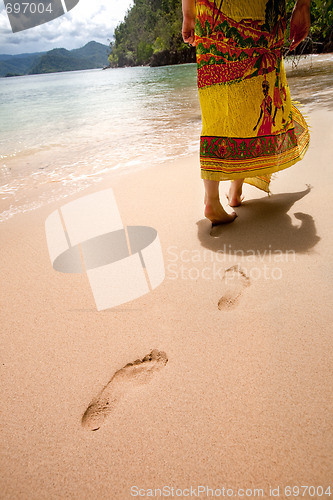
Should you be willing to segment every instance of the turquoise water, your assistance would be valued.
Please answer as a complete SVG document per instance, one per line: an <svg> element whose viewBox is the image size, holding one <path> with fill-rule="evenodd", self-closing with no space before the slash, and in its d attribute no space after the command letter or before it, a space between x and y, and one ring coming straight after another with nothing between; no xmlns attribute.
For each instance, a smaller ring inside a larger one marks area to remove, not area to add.
<svg viewBox="0 0 333 500"><path fill-rule="evenodd" d="M125 172L163 162L198 151L201 127L200 110L196 85L196 64L187 64L157 68L143 67L106 70L91 70L75 72L38 75L0 79L0 197L2 201L0 208L0 221L7 219L17 213L33 209L44 204L84 189L94 183L100 182L107 172ZM286 63L288 79L293 98L305 104L308 111L323 106L332 110L332 92L333 54L309 57L294 70L290 62ZM35 188L51 184L53 189L45 196Z"/></svg>
<svg viewBox="0 0 333 500"><path fill-rule="evenodd" d="M192 64L159 68L142 67L106 70L93 70L0 79L0 197L10 205L2 217L4 218L21 209L29 209L29 194L37 184L54 182L54 191L71 193L88 186L93 182L98 182L105 173L117 170L124 171L162 162L197 151L201 125L199 104L196 87L196 67Z"/></svg>

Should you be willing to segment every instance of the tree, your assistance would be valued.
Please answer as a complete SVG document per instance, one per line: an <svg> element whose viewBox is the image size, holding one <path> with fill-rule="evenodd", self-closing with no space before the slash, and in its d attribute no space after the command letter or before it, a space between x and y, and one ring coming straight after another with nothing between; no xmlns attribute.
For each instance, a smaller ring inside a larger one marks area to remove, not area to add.
<svg viewBox="0 0 333 500"><path fill-rule="evenodd" d="M114 40L110 45L110 52L109 61L111 67L154 64L167 64L181 62L195 62L195 51L183 43L181 32L182 26L182 9L180 0L135 0L133 6L127 13L123 22L118 25L114 34Z"/></svg>

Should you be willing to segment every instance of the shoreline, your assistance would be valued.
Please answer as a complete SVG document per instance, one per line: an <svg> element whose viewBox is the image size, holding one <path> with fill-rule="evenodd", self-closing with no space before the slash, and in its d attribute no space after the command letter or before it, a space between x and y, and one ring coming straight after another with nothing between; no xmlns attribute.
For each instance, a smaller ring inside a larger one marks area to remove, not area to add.
<svg viewBox="0 0 333 500"><path fill-rule="evenodd" d="M92 68L77 70L68 70L62 71L41 73L29 74L15 74L8 76L0 76L0 78L11 78L29 76L27 77L33 76L53 74L57 74L73 72L98 71L102 71L112 69L118 69L141 68L161 68L171 66L180 66L192 64L196 64L195 60L194 62L182 62L174 64L170 64L157 66L150 66L149 64L145 64L133 66L123 66L115 67L109 66L96 68ZM300 63L301 62L309 57L333 56L333 51L329 51L325 52L318 52L287 55L283 56L284 61L287 62L297 59Z"/></svg>
<svg viewBox="0 0 333 500"><path fill-rule="evenodd" d="M2 188L3 198L0 202L0 209L5 219L22 210L30 210L49 202L48 198L60 200L77 192L81 192L93 185L104 181L105 175L117 175L123 170L130 173L139 168L144 169L154 163L153 150L140 153L137 135L133 136L135 143L132 153L125 158L118 149L116 158L108 145L108 134L106 128L102 126L100 133L103 139L99 148L90 150L89 145L89 128L85 123L79 136L74 135L72 142L59 143L46 143L39 148L34 146L31 153L28 151L19 153L17 158L3 158L1 170L4 184ZM292 62L286 64L287 73L293 99L302 103L305 113L319 109L332 109L331 90L331 81L333 69L333 53L327 57L317 56L306 58L298 69L292 70ZM195 140L199 143L199 116L200 112L196 89L184 89L184 96L191 107L191 114L185 124L185 128L192 127L192 142L184 135L186 146L185 156L191 156ZM177 154L180 147L179 137L175 138L175 133L168 132L170 135L165 147L160 150L162 157L158 156L158 163L167 164L171 156ZM165 115L160 129L152 131L157 134L165 127L169 132L172 127ZM181 116L175 106L176 121L173 125L178 132L181 125ZM173 141L177 141L177 151L171 148ZM197 135L193 130L197 130Z"/></svg>

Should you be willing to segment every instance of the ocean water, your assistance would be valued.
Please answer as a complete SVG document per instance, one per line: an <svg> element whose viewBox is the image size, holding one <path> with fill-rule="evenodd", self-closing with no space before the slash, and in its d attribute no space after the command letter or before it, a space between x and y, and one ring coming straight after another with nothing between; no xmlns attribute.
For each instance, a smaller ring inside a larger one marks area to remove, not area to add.
<svg viewBox="0 0 333 500"><path fill-rule="evenodd" d="M158 164L198 151L201 126L200 109L196 84L196 64L155 68L143 67L103 70L95 70L27 76L0 79L0 222L18 213L28 211L86 188L92 184L100 182L108 172L130 173L132 169L144 168L148 165ZM303 103L308 111L322 106L332 110L332 94L333 54L308 57L294 69L291 62L286 62L287 75L293 98ZM40 189L43 185L47 186L47 194Z"/></svg>
<svg viewBox="0 0 333 500"><path fill-rule="evenodd" d="M44 203L85 188L101 180L106 173L117 170L122 172L164 162L177 157L187 155L198 149L201 124L199 104L196 87L196 68L194 64L157 68L142 67L104 70L91 70L0 79L0 196L3 201L0 220L6 219L17 213L32 209ZM53 183L51 198L39 199L35 187Z"/></svg>

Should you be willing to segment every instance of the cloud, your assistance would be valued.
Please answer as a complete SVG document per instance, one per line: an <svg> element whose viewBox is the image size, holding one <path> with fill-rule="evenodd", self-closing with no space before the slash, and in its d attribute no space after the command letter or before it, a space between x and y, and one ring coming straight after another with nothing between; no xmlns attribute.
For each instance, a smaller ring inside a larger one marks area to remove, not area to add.
<svg viewBox="0 0 333 500"><path fill-rule="evenodd" d="M5 54L15 54L27 52L40 52L62 47L69 49L78 48L93 40L101 43L108 44L108 40L112 39L115 28L124 17L127 11L133 3L132 0L80 0L79 4L72 10L68 13L46 24L17 33L12 33L9 21L6 13L5 8L0 0L0 53Z"/></svg>

